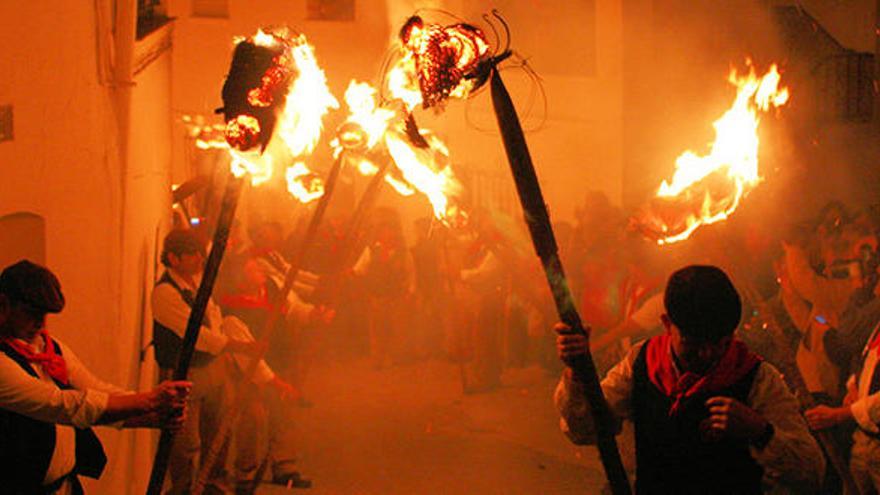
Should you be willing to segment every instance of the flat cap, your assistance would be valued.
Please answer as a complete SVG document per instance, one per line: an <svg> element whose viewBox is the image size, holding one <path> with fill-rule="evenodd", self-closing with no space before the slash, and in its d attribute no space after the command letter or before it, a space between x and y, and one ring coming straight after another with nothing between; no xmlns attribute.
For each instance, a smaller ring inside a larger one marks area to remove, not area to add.
<svg viewBox="0 0 880 495"><path fill-rule="evenodd" d="M168 233L164 240L163 247L163 253L172 253L176 255L187 254L198 252L204 252L205 244L198 234L191 229L174 229Z"/></svg>
<svg viewBox="0 0 880 495"><path fill-rule="evenodd" d="M5 268L0 275L0 293L6 294L9 298L22 303L36 310L48 313L58 313L63 309L65 301L58 278L47 268L27 260L22 260Z"/></svg>

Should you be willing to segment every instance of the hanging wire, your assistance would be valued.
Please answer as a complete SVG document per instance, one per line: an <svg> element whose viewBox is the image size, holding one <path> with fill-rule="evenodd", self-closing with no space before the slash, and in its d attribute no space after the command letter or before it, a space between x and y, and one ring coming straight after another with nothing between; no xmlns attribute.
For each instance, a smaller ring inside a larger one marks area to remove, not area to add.
<svg viewBox="0 0 880 495"><path fill-rule="evenodd" d="M510 49L511 38L509 26L500 13L496 8L491 11L492 16L499 22L504 29L506 42L504 50L501 51L502 54ZM488 18L488 16L483 16L488 22L492 23Z"/></svg>
<svg viewBox="0 0 880 495"><path fill-rule="evenodd" d="M523 121L532 115L537 100L541 102L541 116L539 122L535 125L524 127L524 132L537 132L545 127L547 120L547 110L548 106L547 97L541 77L528 62L528 58L521 55L513 51L511 58L514 62L503 67L498 66L495 70L504 71L515 69L522 69L533 83L530 87L529 96L521 117ZM511 37L509 26L497 9L493 9L490 14L483 14L482 19L492 30L496 39L496 48L493 57L510 51ZM491 134L497 134L498 130L494 126L490 128L483 128L476 124L471 115L471 102L467 101L465 107L465 119L468 127L482 133ZM479 95L486 89L485 85L469 94L468 100ZM504 34L503 38L504 48L500 48L502 37L496 24L500 24Z"/></svg>

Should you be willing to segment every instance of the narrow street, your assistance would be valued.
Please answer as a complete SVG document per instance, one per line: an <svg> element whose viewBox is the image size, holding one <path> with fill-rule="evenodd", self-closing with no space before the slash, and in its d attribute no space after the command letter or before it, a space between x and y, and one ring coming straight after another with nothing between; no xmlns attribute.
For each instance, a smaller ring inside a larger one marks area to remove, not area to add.
<svg viewBox="0 0 880 495"><path fill-rule="evenodd" d="M312 489L296 491L314 494L583 494L600 493L604 478L595 448L581 448L569 443L560 431L551 396L557 380L536 367L506 370L502 388L489 393L462 395L458 366L449 362L425 361L379 371L373 370L365 359L346 365L326 363L313 370L308 390L315 406L301 410L301 472L315 481ZM283 488L263 483L256 493L267 494L292 493Z"/></svg>

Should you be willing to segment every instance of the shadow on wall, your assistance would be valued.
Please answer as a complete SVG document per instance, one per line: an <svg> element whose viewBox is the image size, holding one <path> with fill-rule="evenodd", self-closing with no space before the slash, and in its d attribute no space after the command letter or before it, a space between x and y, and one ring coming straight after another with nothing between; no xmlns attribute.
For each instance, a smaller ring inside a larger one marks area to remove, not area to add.
<svg viewBox="0 0 880 495"><path fill-rule="evenodd" d="M0 268L5 267L22 259L26 258L36 263L45 264L46 243L45 238L45 220L41 216L27 212L17 212L0 217Z"/></svg>

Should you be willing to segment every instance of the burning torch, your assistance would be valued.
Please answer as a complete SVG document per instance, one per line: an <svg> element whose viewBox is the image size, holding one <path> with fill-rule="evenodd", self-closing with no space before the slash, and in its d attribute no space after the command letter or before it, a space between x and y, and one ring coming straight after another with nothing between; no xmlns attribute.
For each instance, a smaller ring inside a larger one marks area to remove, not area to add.
<svg viewBox="0 0 880 495"><path fill-rule="evenodd" d="M227 182L211 249L189 318L178 363L174 373L175 379L182 380L186 378L205 311L226 246L245 176L249 174L254 185L272 177L273 152L284 158L292 158L311 153L321 132L321 121L328 108L338 104L326 88L323 73L315 62L311 47L302 35L293 38L287 30L276 30L268 33L261 30L251 38L240 40L236 45L230 69L222 90L223 106L217 111L224 114L226 125L224 133L225 143L211 147L227 148L232 158L232 173ZM160 494L167 469L174 432L163 430L154 460L147 495ZM331 171L322 200L316 211L316 217L321 218L341 164L337 162ZM297 270L292 268L284 287L289 290Z"/></svg>
<svg viewBox="0 0 880 495"><path fill-rule="evenodd" d="M399 32L402 43L414 61L424 108L440 106L450 96L474 90L489 81L493 104L511 170L536 253L541 260L548 283L552 292L559 317L576 332L586 334L576 308L564 274L549 216L518 116L509 94L500 76L498 65L513 54L508 48L498 55L491 54L484 34L476 27L463 23L444 26L426 23L420 16L412 16ZM592 356L588 353L573 371L585 385L585 391L597 430L597 445L613 494L629 494L631 490L617 448L610 411L601 390Z"/></svg>

